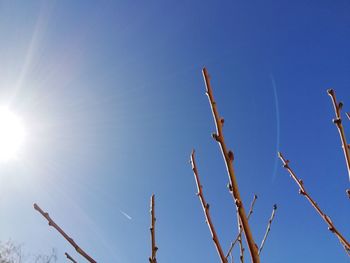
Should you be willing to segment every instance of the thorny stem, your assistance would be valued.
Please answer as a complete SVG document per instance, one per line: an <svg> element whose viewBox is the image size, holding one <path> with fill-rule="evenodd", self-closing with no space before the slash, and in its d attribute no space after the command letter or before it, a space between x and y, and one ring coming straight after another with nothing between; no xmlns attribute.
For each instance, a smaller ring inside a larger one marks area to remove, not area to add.
<svg viewBox="0 0 350 263"><path fill-rule="evenodd" d="M297 177L289 165L289 160L285 159L281 152L277 153L283 164L283 167L287 170L294 181L295 181L299 188L299 193L305 197L310 203L318 213L328 226L328 228L338 239L344 248L347 254L350 256L349 251L350 253L350 245L349 243L336 228L335 226L329 217L322 211L318 205L311 197L307 192L305 188L302 180L297 178Z"/></svg>
<svg viewBox="0 0 350 263"><path fill-rule="evenodd" d="M273 207L273 209L270 219L269 219L267 228L264 236L259 249L259 255L260 255L265 243L271 228L271 225L273 221L275 214L275 213L277 209L277 205L275 204Z"/></svg>
<svg viewBox="0 0 350 263"><path fill-rule="evenodd" d="M34 209L38 211L48 222L49 226L51 226L57 230L75 249L75 250L91 263L96 263L96 261L89 256L85 251L76 244L74 240L65 233L50 217L48 213L44 212L35 202L34 207Z"/></svg>
<svg viewBox="0 0 350 263"><path fill-rule="evenodd" d="M243 229L244 228L240 228L238 233L237 236L233 242L232 241L229 249L226 255L226 258L228 258L232 251L232 250L237 242L238 242L238 240L242 233ZM252 216L254 206L256 201L258 197L255 193L253 199L254 200L252 200L248 214L247 218L249 221L251 214Z"/></svg>
<svg viewBox="0 0 350 263"><path fill-rule="evenodd" d="M67 260L68 258L71 262L76 263L78 262L72 258L66 251L65 254L65 255L67 258Z"/></svg>
<svg viewBox="0 0 350 263"><path fill-rule="evenodd" d="M206 91L212 112L214 120L216 127L216 132L213 136L220 146L221 150L226 166L230 182L229 189L235 202L242 225L244 234L245 234L252 261L254 263L260 263L260 259L258 253L258 249L253 237L246 215L243 203L241 199L236 178L233 166L233 162L234 156L232 151L228 151L226 146L222 129L223 125L224 119L220 117L217 108L210 83L210 77L205 67L202 71L206 87Z"/></svg>
<svg viewBox="0 0 350 263"><path fill-rule="evenodd" d="M349 179L350 181L350 151L349 146L347 143L345 134L344 129L342 123L341 114L341 110L343 105L340 101L339 104L336 99L335 91L332 89L328 89L327 92L330 97L331 97L336 117L332 120L338 129L342 145L347 167ZM350 115L346 112L347 117L350 119Z"/></svg>
<svg viewBox="0 0 350 263"><path fill-rule="evenodd" d="M150 207L151 221L151 225L150 229L151 235L151 241L152 247L151 256L149 259L150 263L157 263L156 254L158 247L156 246L155 235L155 220L156 222L155 213L155 208L154 210L155 202L155 198L154 193L151 197Z"/></svg>
<svg viewBox="0 0 350 263"><path fill-rule="evenodd" d="M200 181L196 164L195 159L195 151L193 150L191 154L190 161L192 168L197 187L197 195L202 205L203 210L205 215L207 225L208 225L213 241L222 263L228 263L228 261L224 254L224 253L221 246L210 215L209 206L205 199Z"/></svg>

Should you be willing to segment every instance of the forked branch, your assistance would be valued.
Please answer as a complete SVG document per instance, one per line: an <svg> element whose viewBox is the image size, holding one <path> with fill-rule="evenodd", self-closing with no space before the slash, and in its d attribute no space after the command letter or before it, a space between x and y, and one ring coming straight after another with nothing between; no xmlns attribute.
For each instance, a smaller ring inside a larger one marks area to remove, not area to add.
<svg viewBox="0 0 350 263"><path fill-rule="evenodd" d="M327 92L329 95L331 97L335 113L335 117L333 120L334 123L338 129L341 141L347 167L349 179L350 181L350 151L349 146L347 142L344 129L342 124L341 111L343 105L342 102L337 103L335 92L333 89L328 89ZM350 119L350 115L346 112L347 117Z"/></svg>
<svg viewBox="0 0 350 263"><path fill-rule="evenodd" d="M230 254L231 254L232 250L233 249L235 245L238 241L242 233L243 229L244 228L240 228L239 233L238 232L237 236L233 242L231 242L230 249L229 247L228 251L226 255L227 260ZM254 194L253 200L252 200L248 214L247 218L249 221L251 214L252 216L254 206L257 199L258 198L256 194Z"/></svg>
<svg viewBox="0 0 350 263"><path fill-rule="evenodd" d="M65 257L66 255L67 259L74 263L77 263L77 261L72 258L66 251L65 253Z"/></svg>
<svg viewBox="0 0 350 263"><path fill-rule="evenodd" d="M209 210L209 205L205 200L202 188L200 181L196 164L195 159L195 151L193 150L190 157L190 161L192 168L197 187L197 195L202 205L202 206L206 220L206 222L209 228L212 238L213 241L222 263L228 263L228 261L226 257L225 256L219 241L215 228L211 219L210 213Z"/></svg>
<svg viewBox="0 0 350 263"><path fill-rule="evenodd" d="M224 161L225 161L230 183L229 184L229 189L235 203L242 225L251 257L253 263L259 263L260 259L258 253L258 249L253 237L247 218L243 203L241 199L235 174L233 166L234 155L233 152L228 150L225 143L223 132L223 127L224 119L220 117L214 97L210 82L210 77L205 67L202 71L206 87L206 91L216 127L216 133L213 134L213 138L217 141L220 146Z"/></svg>
<svg viewBox="0 0 350 263"><path fill-rule="evenodd" d="M65 233L50 217L48 213L44 212L35 202L34 207L34 209L38 211L48 222L49 226L51 226L57 230L75 249L78 253L82 255L85 259L92 263L96 263L96 261L92 258L81 248L76 244L74 240Z"/></svg>
<svg viewBox="0 0 350 263"><path fill-rule="evenodd" d="M275 215L275 213L277 209L277 205L276 204L273 206L273 210L270 218L268 222L267 228L264 236L259 249L259 255L260 255L266 241L271 228L272 223Z"/></svg>
<svg viewBox="0 0 350 263"><path fill-rule="evenodd" d="M301 179L298 179L294 172L290 167L289 164L289 160L286 160L280 151L278 154L283 164L283 167L287 170L294 181L295 181L299 188L299 193L305 197L310 203L325 222L328 226L328 228L338 239L344 248L347 254L350 256L349 251L350 253L350 244L337 229L331 220L329 216L328 216L322 211L318 205L311 197L307 192Z"/></svg>
<svg viewBox="0 0 350 263"><path fill-rule="evenodd" d="M155 236L155 224L156 220L155 215L155 208L154 210L155 202L155 198L154 193L151 197L150 207L151 223L150 231L151 233L151 256L149 259L150 263L157 263L156 255L158 248L156 245Z"/></svg>

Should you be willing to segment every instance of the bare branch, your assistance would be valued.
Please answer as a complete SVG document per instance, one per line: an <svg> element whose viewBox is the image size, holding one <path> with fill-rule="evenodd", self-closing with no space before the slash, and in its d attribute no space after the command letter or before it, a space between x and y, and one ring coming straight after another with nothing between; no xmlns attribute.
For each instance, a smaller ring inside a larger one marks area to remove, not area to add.
<svg viewBox="0 0 350 263"><path fill-rule="evenodd" d="M76 244L74 240L65 233L50 217L49 214L45 212L35 203L34 205L34 209L36 210L48 221L49 225L50 226L54 227L68 242L75 248L75 250L91 263L96 263L96 261L89 256L85 251Z"/></svg>
<svg viewBox="0 0 350 263"><path fill-rule="evenodd" d="M205 200L202 188L200 181L196 164L195 159L195 151L193 150L191 154L190 161L192 168L197 187L197 196L199 197L205 216L207 225L208 225L214 244L218 253L222 263L227 263L228 261L224 254L217 235L213 224L211 218L209 210L209 205Z"/></svg>
<svg viewBox="0 0 350 263"><path fill-rule="evenodd" d="M348 196L349 200L350 198L350 189L347 189L346 192Z"/></svg>
<svg viewBox="0 0 350 263"><path fill-rule="evenodd" d="M155 215L155 208L154 210L155 202L155 198L154 193L151 197L150 207L151 221L151 225L150 229L151 235L151 247L152 251L151 252L151 256L149 259L150 263L157 263L156 254L158 247L156 246L155 235L155 224L156 220Z"/></svg>
<svg viewBox="0 0 350 263"><path fill-rule="evenodd" d="M226 255L226 258L228 258L232 251L232 250L240 237L242 233L243 229L244 228L240 228L239 231L239 232L236 237L234 241L232 242L231 243L230 247ZM252 200L248 214L247 218L249 221L251 214L252 216L254 206L256 201L258 197L255 193L253 199L254 200Z"/></svg>
<svg viewBox="0 0 350 263"><path fill-rule="evenodd" d="M297 178L297 177L289 165L289 160L287 160L283 157L282 153L279 152L278 154L283 164L283 167L287 170L294 181L295 181L299 188L299 193L305 197L310 203L318 213L328 226L328 229L337 237L347 253L349 256L350 249L350 245L349 243L336 228L329 216L328 216L322 211L318 205L311 197L307 192L305 188L302 180Z"/></svg>
<svg viewBox="0 0 350 263"><path fill-rule="evenodd" d="M238 230L240 234L238 236L238 241L240 249L240 262L243 263L244 263L244 249L243 245L242 238L241 232L242 234L243 227L240 220L238 212L237 213L237 218Z"/></svg>
<svg viewBox="0 0 350 263"><path fill-rule="evenodd" d="M346 112L346 115L350 121L350 113Z"/></svg>
<svg viewBox="0 0 350 263"><path fill-rule="evenodd" d="M333 123L335 124L338 129L341 141L347 167L349 179L350 181L350 151L349 146L347 143L345 134L344 129L342 123L341 114L341 110L343 105L340 101L339 104L336 99L335 91L332 89L328 89L327 92L330 97L331 97L335 113L335 118L333 119ZM347 116L350 120L350 116L347 112Z"/></svg>
<svg viewBox="0 0 350 263"><path fill-rule="evenodd" d="M72 258L66 251L65 253L65 257L66 255L67 259L74 263L77 263L77 261Z"/></svg>
<svg viewBox="0 0 350 263"><path fill-rule="evenodd" d="M260 255L265 243L271 228L271 225L273 221L275 214L275 213L277 209L277 205L275 204L273 207L273 209L270 219L269 219L267 228L264 236L259 249L259 255Z"/></svg>
<svg viewBox="0 0 350 263"><path fill-rule="evenodd" d="M250 253L251 257L253 263L260 263L260 258L259 258L257 245L255 243L253 237L246 215L242 200L241 199L235 174L233 164L234 155L232 151L227 150L222 129L224 121L220 116L218 112L216 103L214 99L213 93L211 88L209 75L205 67L202 71L206 87L206 91L216 127L216 133L213 134L213 138L217 141L220 146L221 150L226 166L230 182L229 189L237 208L244 232Z"/></svg>

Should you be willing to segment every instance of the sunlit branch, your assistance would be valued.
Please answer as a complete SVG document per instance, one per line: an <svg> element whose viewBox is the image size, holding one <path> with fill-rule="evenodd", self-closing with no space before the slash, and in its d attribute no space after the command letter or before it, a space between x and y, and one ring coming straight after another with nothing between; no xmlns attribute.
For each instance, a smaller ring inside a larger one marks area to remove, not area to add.
<svg viewBox="0 0 350 263"><path fill-rule="evenodd" d="M154 193L151 197L150 207L151 223L150 231L151 233L151 256L149 259L150 263L157 263L156 255L158 248L156 245L155 236L155 224L156 220L155 215L155 208L154 210L155 202L155 198Z"/></svg>
<svg viewBox="0 0 350 263"><path fill-rule="evenodd" d="M192 168L197 187L197 195L202 205L202 206L206 220L206 222L209 228L212 238L213 241L222 263L227 263L228 261L224 254L224 253L221 246L210 215L209 209L209 205L205 200L202 188L200 181L196 164L195 159L195 151L193 150L191 154L190 161Z"/></svg>
<svg viewBox="0 0 350 263"><path fill-rule="evenodd" d="M242 235L240 234L238 236L238 241L240 249L240 262L243 263L244 263L244 249L242 239ZM238 211L237 214L237 221L239 234L240 233L242 233L242 229L243 229L239 216Z"/></svg>
<svg viewBox="0 0 350 263"><path fill-rule="evenodd" d="M279 152L278 154L283 164L283 167L287 170L294 181L295 181L299 188L299 193L305 197L310 203L325 222L328 226L328 228L338 239L344 248L348 255L349 255L350 249L350 245L349 243L342 235L337 229L331 220L329 216L328 216L322 211L318 205L311 197L307 192L305 188L302 180L297 178L297 177L289 165L289 160L287 160L283 157L282 153Z"/></svg>
<svg viewBox="0 0 350 263"><path fill-rule="evenodd" d="M264 236L259 249L259 254L261 254L261 250L262 251L267 238L271 228L271 225L275 216L275 213L277 209L277 205L275 204L273 207L273 209L270 219L269 219L267 228Z"/></svg>
<svg viewBox="0 0 350 263"><path fill-rule="evenodd" d="M65 257L66 255L67 259L74 263L77 263L77 261L72 258L66 251L65 253Z"/></svg>
<svg viewBox="0 0 350 263"><path fill-rule="evenodd" d="M48 222L49 226L51 226L57 230L75 249L75 250L91 263L96 263L96 261L89 256L85 251L76 244L74 240L65 233L50 217L48 213L44 212L37 204L34 204L34 209L38 211Z"/></svg>
<svg viewBox="0 0 350 263"><path fill-rule="evenodd" d="M341 114L341 110L343 105L342 102L337 103L335 92L333 89L328 89L327 92L329 95L331 97L335 113L335 117L333 120L334 123L338 129L342 145L343 151L345 157L348 173L349 179L350 181L350 151L349 146L347 143L345 134L344 129L342 123ZM350 120L350 117L348 113L347 112L347 116Z"/></svg>
<svg viewBox="0 0 350 263"><path fill-rule="evenodd" d="M244 228L240 228L238 233L237 236L233 242L232 241L229 249L226 255L226 258L228 258L232 251L232 250L240 237L242 233L243 229ZM255 193L253 199L254 200L252 200L248 214L247 218L249 221L251 214L252 216L254 206L256 201L258 197Z"/></svg>
<svg viewBox="0 0 350 263"><path fill-rule="evenodd" d="M234 155L232 151L227 150L222 129L223 127L224 119L220 117L217 108L216 102L215 102L210 82L210 77L205 67L202 71L206 87L206 91L216 127L216 133L213 134L213 138L217 141L220 146L221 150L226 166L230 182L229 189L232 196L234 200L242 225L244 234L245 234L252 261L254 263L259 263L260 259L258 254L258 250L253 238L242 201L240 195L236 178L233 166Z"/></svg>

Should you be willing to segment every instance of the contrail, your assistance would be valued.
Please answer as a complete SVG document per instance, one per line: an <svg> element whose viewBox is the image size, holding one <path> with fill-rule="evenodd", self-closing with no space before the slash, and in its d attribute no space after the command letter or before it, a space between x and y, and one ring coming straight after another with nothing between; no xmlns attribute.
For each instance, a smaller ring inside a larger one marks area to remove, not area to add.
<svg viewBox="0 0 350 263"><path fill-rule="evenodd" d="M277 91L276 84L273 74L271 74L270 77L272 82L272 86L274 94L275 103L276 121L276 142L275 161L274 165L273 176L272 181L274 181L276 177L277 171L278 159L277 152L279 151L280 143L280 119L279 108Z"/></svg>
<svg viewBox="0 0 350 263"><path fill-rule="evenodd" d="M124 211L120 210L120 213L126 217L127 219L132 220L132 217L126 213Z"/></svg>

